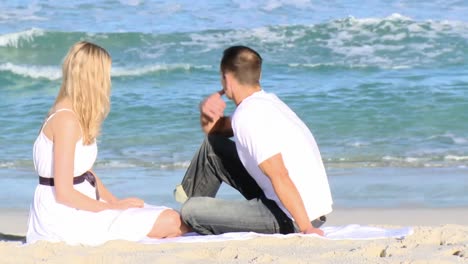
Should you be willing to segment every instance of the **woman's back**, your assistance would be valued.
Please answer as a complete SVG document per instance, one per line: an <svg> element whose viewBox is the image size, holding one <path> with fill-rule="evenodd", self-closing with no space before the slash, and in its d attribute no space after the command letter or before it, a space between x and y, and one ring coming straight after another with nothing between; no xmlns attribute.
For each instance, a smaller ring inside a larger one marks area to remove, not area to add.
<svg viewBox="0 0 468 264"><path fill-rule="evenodd" d="M33 151L33 158L35 169L38 175L47 178L53 178L53 140L48 136L44 130L50 121L58 114L65 114L64 111L72 118L76 118L74 113L71 109L63 108L57 110L48 117L43 126L34 144ZM84 145L81 138L76 144L74 162L74 176L79 176L92 168L97 156L97 146L95 142L90 145Z"/></svg>

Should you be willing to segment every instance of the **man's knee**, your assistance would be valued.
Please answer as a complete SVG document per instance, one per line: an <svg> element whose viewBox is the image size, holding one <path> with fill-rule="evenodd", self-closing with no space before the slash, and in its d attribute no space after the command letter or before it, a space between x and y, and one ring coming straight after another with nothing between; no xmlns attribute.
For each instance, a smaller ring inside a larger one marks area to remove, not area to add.
<svg viewBox="0 0 468 264"><path fill-rule="evenodd" d="M182 206L181 211L181 215L182 219L185 223L190 224L200 211L200 206L205 198L201 197L192 197L186 201Z"/></svg>
<svg viewBox="0 0 468 264"><path fill-rule="evenodd" d="M208 134L207 136L206 134L205 140L209 142L207 143L213 144L215 142L219 141L228 140L228 138L224 136L217 134Z"/></svg>
<svg viewBox="0 0 468 264"><path fill-rule="evenodd" d="M229 138L225 136L219 135L206 135L205 139L203 144L208 148L210 152L216 153L216 155L220 156L224 156L228 155L229 156L233 153L235 152L237 154L234 141L233 141Z"/></svg>
<svg viewBox="0 0 468 264"><path fill-rule="evenodd" d="M181 209L181 216L184 223L188 226L194 231L200 234L208 235L215 234L211 227L208 223L217 222L214 220L218 214L216 203L216 199L209 197L192 197L187 200L183 205Z"/></svg>
<svg viewBox="0 0 468 264"><path fill-rule="evenodd" d="M182 220L186 223L190 225L198 224L199 221L203 221L205 218L209 218L217 213L217 207L215 198L207 197L191 197L184 203L181 209L181 214Z"/></svg>
<svg viewBox="0 0 468 264"><path fill-rule="evenodd" d="M228 137L221 135L214 134L210 134L205 137L205 143L209 144L212 147L219 147L225 145L226 143L228 144L232 142L233 144L233 141Z"/></svg>

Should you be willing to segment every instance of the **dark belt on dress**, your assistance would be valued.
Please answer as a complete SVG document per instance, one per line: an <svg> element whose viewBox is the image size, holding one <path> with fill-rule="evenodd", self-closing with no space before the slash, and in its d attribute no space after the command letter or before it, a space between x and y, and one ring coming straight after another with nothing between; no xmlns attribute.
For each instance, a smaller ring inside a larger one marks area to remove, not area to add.
<svg viewBox="0 0 468 264"><path fill-rule="evenodd" d="M73 178L73 185L79 184L84 182L85 180L87 181L95 188L96 192L96 200L99 200L99 194L96 182L96 178L92 172L88 171L83 174L79 176ZM39 177L39 184L49 186L55 186L54 179L55 178L48 178L40 176Z"/></svg>

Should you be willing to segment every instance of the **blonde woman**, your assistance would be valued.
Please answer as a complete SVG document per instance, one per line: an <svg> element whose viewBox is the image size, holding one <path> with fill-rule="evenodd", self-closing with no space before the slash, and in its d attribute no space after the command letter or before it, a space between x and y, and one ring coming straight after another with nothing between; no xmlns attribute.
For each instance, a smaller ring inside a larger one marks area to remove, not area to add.
<svg viewBox="0 0 468 264"><path fill-rule="evenodd" d="M36 188L33 203L30 210L27 237L27 242L32 243L39 240L44 240L56 242L62 241L71 244L83 244L96 245L111 240L119 239L137 241L146 237L161 238L178 236L187 232L187 228L176 211L162 206L152 206L144 204L143 200L136 198L118 199L107 189L91 169L97 156L96 138L99 134L101 125L109 112L111 82L110 78L111 58L103 48L88 42L79 42L71 47L63 63L63 80L59 93L35 142L33 150L34 165L39 177L39 184Z"/></svg>

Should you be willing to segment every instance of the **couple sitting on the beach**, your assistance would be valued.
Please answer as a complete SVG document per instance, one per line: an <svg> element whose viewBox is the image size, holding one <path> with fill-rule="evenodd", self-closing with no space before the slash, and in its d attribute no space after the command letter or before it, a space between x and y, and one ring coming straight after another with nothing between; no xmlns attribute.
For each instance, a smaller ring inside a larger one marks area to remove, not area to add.
<svg viewBox="0 0 468 264"><path fill-rule="evenodd" d="M284 234L297 232L323 234L319 227L325 222L325 215L332 211L332 200L328 181L319 150L313 136L307 127L289 107L274 95L263 90L260 85L262 59L258 53L248 47L234 46L225 50L220 65L222 89L205 98L199 105L201 127L207 135L200 148L193 158L181 183L174 191L176 200L183 203L180 213L167 207L147 205L139 198L117 199L105 186L92 170L97 154L96 140L102 123L110 110L111 58L105 49L88 42L79 42L70 49L63 63L63 78L60 90L35 142L33 152L34 163L39 179L30 213L27 236L27 242L31 243L39 240L62 241L69 243L97 244L116 239L139 241L146 237L155 238L175 237L191 231L203 234L216 234L247 231L262 233L280 233ZM214 198L223 181L238 190L246 199L237 201ZM223 94L237 105L232 117L224 116L225 104Z"/></svg>

